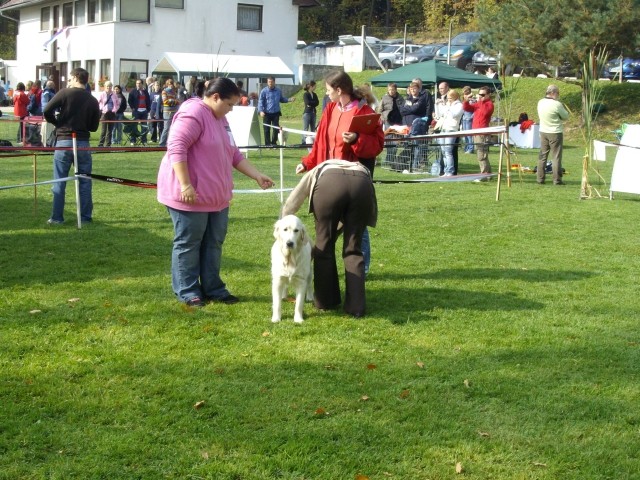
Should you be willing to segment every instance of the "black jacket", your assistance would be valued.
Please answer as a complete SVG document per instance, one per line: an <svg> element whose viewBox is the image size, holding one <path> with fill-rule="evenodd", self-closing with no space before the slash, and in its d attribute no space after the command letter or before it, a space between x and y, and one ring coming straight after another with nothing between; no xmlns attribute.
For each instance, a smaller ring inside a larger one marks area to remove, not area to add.
<svg viewBox="0 0 640 480"><path fill-rule="evenodd" d="M43 113L46 120L56 127L56 139L71 139L75 131L77 140L89 140L91 132L97 131L99 125L101 114L98 101L92 94L88 92L83 88L68 87L61 90L47 103ZM56 116L56 110L60 111Z"/></svg>

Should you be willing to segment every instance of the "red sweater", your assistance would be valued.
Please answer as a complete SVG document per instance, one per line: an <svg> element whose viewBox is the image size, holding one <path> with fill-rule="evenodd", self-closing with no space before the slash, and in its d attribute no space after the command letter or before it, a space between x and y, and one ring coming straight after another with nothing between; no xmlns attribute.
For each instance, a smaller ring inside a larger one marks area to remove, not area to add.
<svg viewBox="0 0 640 480"><path fill-rule="evenodd" d="M342 140L341 133L347 129L352 116L375 113L366 103L358 106L349 111L339 112L337 101L328 104L320 119L314 144L310 153L302 159L302 163L308 172L317 165L329 159L339 159L351 161L359 161L359 159L373 159L384 149L384 134L381 127L373 134L360 134L354 144L345 144Z"/></svg>
<svg viewBox="0 0 640 480"><path fill-rule="evenodd" d="M477 101L474 103L469 103L468 101L464 101L463 105L463 109L468 112L473 112L472 129L484 128L489 127L491 118L494 111L494 106L491 100L485 100L483 101Z"/></svg>
<svg viewBox="0 0 640 480"><path fill-rule="evenodd" d="M13 100L14 104L14 116L21 118L26 117L28 114L27 108L29 104L29 98L24 91L20 90L16 90L14 94Z"/></svg>

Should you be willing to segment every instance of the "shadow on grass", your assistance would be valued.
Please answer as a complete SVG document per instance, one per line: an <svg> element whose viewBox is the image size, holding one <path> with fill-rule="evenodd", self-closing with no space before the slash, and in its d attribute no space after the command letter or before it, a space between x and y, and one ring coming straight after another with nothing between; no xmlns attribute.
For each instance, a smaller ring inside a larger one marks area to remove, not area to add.
<svg viewBox="0 0 640 480"><path fill-rule="evenodd" d="M374 294L368 295L368 310L371 314L385 318L395 324L404 324L412 322L435 320L434 310L450 310L461 309L473 311L509 311L540 310L546 307L544 303L527 299L514 294L485 291L476 291L463 289L435 288L383 288L376 289ZM393 314L387 313L392 308Z"/></svg>
<svg viewBox="0 0 640 480"><path fill-rule="evenodd" d="M458 269L445 269L432 272L428 272L416 274L401 275L393 274L384 276L388 279L405 279L410 278L433 279L449 279L472 280L482 279L499 280L513 280L529 282L572 281L577 281L594 276L593 272L583 271L553 270L539 269L505 269L483 268L460 268Z"/></svg>

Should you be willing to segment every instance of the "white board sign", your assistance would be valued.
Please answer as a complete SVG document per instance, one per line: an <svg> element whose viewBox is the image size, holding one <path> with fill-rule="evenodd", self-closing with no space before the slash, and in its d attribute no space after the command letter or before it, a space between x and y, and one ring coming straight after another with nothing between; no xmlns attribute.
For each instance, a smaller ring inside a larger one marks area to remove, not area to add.
<svg viewBox="0 0 640 480"><path fill-rule="evenodd" d="M614 164L610 186L610 191L640 194L640 125L628 125L620 142L621 146L618 149Z"/></svg>
<svg viewBox="0 0 640 480"><path fill-rule="evenodd" d="M226 117L231 129L236 145L242 149L242 147L260 145L261 136L260 135L260 124L256 110L256 107L246 106L234 106L232 111L228 112Z"/></svg>

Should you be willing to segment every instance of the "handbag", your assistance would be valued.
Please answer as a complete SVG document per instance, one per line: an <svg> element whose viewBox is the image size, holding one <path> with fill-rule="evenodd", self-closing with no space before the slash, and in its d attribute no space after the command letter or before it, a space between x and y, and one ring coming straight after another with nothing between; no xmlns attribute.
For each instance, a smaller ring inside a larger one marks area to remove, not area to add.
<svg viewBox="0 0 640 480"><path fill-rule="evenodd" d="M444 121L445 121L444 117L440 117L436 122L433 128L433 132L436 133L440 133L444 125Z"/></svg>

